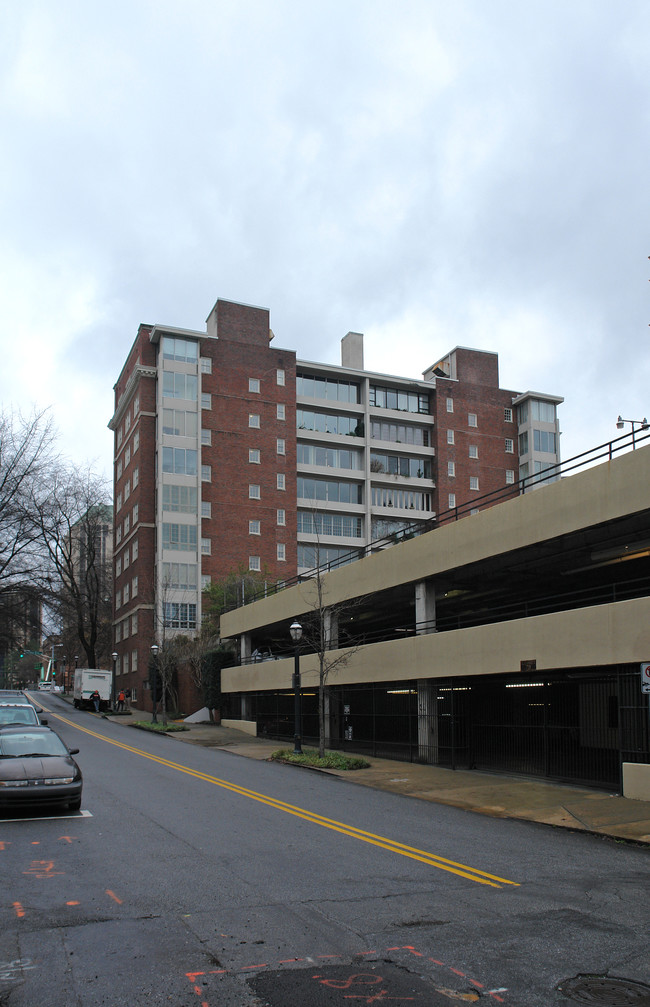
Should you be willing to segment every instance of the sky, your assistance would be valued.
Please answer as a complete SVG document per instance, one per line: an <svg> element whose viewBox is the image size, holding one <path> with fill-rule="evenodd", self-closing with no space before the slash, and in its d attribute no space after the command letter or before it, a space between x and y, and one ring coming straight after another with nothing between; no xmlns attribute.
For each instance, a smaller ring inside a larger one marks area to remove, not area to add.
<svg viewBox="0 0 650 1007"><path fill-rule="evenodd" d="M0 0L0 401L6 411L51 407L62 450L73 462L111 474L113 387L141 321L201 330L217 297L268 307L276 346L297 350L298 358L340 364L340 339L349 331L364 332L365 369L415 378L457 344L498 352L501 387L564 396L559 414L565 460L619 435L615 418L640 419L650 413L650 227L650 4L645 0L310 0L110 0Z"/></svg>

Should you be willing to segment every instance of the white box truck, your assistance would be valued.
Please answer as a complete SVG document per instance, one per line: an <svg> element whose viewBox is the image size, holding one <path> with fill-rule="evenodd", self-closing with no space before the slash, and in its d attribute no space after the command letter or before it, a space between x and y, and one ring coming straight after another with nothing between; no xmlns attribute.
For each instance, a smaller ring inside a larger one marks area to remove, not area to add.
<svg viewBox="0 0 650 1007"><path fill-rule="evenodd" d="M73 701L75 708L88 709L94 708L90 697L96 690L100 696L100 711L110 707L112 682L112 672L107 670L76 668L74 678Z"/></svg>

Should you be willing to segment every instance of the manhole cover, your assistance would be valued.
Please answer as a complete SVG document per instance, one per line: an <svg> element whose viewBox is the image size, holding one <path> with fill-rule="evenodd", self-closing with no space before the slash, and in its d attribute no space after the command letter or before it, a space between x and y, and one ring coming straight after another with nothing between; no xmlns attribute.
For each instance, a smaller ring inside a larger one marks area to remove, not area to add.
<svg viewBox="0 0 650 1007"><path fill-rule="evenodd" d="M602 1005L602 1007L650 1007L650 986L631 980L601 976L585 975L580 975L567 979L558 984L557 989L567 997L579 1003L590 1005Z"/></svg>

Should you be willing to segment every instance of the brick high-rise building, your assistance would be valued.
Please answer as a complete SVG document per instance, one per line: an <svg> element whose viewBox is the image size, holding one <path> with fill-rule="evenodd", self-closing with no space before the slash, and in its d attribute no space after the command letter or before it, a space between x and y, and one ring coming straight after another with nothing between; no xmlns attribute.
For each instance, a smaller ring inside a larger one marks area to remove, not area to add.
<svg viewBox="0 0 650 1007"><path fill-rule="evenodd" d="M141 325L115 387L115 411L109 425L115 436L115 576L114 621L118 685L132 690L134 704L143 705L142 683L146 677L151 644L165 633L193 633L201 620L201 590L208 582L244 567L281 580L313 568L316 563L353 557L356 550L399 529L475 499L477 508L485 507L484 495L511 485L516 494L520 477L532 475L559 461L558 397L499 389L497 354L458 347L425 371L421 380L364 371L362 334L349 332L343 339L341 366L297 360L295 351L274 347L268 310L218 299L207 320L205 332L159 325Z"/></svg>

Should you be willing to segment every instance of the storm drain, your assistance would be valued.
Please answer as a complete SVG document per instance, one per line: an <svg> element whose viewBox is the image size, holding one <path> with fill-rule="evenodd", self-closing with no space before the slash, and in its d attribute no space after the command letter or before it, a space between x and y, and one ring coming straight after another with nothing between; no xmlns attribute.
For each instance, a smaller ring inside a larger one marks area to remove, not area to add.
<svg viewBox="0 0 650 1007"><path fill-rule="evenodd" d="M567 997L579 1003L589 1005L599 1005L599 1007L650 1007L650 986L628 979L589 975L580 975L561 981L556 988Z"/></svg>

